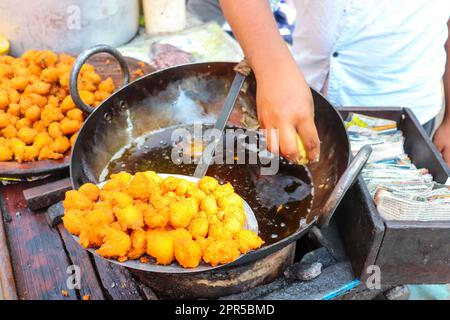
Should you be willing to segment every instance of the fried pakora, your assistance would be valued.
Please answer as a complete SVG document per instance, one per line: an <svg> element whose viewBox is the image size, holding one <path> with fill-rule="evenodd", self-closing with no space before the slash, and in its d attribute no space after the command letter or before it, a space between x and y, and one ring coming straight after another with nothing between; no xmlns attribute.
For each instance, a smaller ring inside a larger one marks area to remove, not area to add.
<svg viewBox="0 0 450 320"><path fill-rule="evenodd" d="M125 256L130 248L132 244L130 237L127 233L110 227L106 227L104 231L104 242L96 252L100 255L107 258L119 258Z"/></svg>
<svg viewBox="0 0 450 320"><path fill-rule="evenodd" d="M174 253L175 257L179 264L185 268L193 268L197 267L200 263L202 259L202 252L199 244L192 240L182 240L180 239L175 241L174 246Z"/></svg>
<svg viewBox="0 0 450 320"><path fill-rule="evenodd" d="M77 190L68 191L64 200L65 214L63 219L64 225L69 232L79 237L81 246L98 248L97 253L106 258L114 258L122 262L128 259L138 259L145 264L155 260L157 264L168 265L175 261L184 268L195 268L203 261L214 266L235 261L240 255L263 246L264 242L255 232L244 229L246 218L243 199L236 194L231 184L220 185L215 178L206 177L195 183L175 177L162 178L152 171L144 171L134 175L124 172L112 174L110 178L101 188L91 183L86 183ZM21 139L9 140L0 138L0 157L4 152L6 157L13 152L19 152L28 147ZM53 139L50 134L38 133L37 145Z"/></svg>
<svg viewBox="0 0 450 320"><path fill-rule="evenodd" d="M167 265L172 263L174 259L174 240L172 236L167 232L162 231L158 230L147 231L147 247L146 251L148 255L155 258L158 264Z"/></svg>
<svg viewBox="0 0 450 320"><path fill-rule="evenodd" d="M0 148L0 161L6 161L14 160L20 162L63 158L72 145L84 119L83 112L75 106L70 96L68 85L70 72L75 58L65 54L58 55L48 50L29 50L20 57L1 56L0 69L0 137L8 139L19 138L29 147L18 147L12 153L5 147ZM84 64L78 80L81 99L88 104L94 107L110 96L114 89L114 84L111 78L102 79L93 66ZM50 142L44 135L38 136L37 133L47 133L54 141Z"/></svg>

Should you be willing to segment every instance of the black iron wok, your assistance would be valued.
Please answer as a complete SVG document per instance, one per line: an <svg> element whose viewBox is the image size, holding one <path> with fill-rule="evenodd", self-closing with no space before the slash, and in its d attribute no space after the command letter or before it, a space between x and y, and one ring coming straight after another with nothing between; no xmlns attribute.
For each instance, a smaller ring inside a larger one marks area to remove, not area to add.
<svg viewBox="0 0 450 320"><path fill-rule="evenodd" d="M74 65L70 81L70 89L73 100L81 109L90 114L80 131L72 152L70 168L70 175L74 190L86 182L99 183L101 177L112 158L120 149L149 132L163 133L155 136L152 143L155 148L162 139L167 139L162 129L191 124L195 121L213 123L221 107L234 76L234 63L218 62L188 64L158 71L127 84L128 74L127 68L122 56L115 49L105 46L98 46L81 54ZM314 195L310 210L304 212L302 218L292 222L295 228L272 243L242 256L234 262L220 267L225 268L255 261L277 251L298 239L312 228L325 227L343 196L363 167L371 152L370 148L364 148L352 161L348 137L341 117L331 104L320 94L312 90L315 108L315 120L321 142L321 160L308 166L314 186ZM82 66L89 57L98 52L107 52L114 56L120 63L125 75L125 85L95 109L83 104L77 90L77 78ZM230 118L229 125L240 127L253 127L255 123L255 106L256 86L255 77L251 76L246 80L247 85L241 93ZM128 261L124 263L114 262L127 267L152 272L199 272L203 269L156 268L151 264L143 264L136 261Z"/></svg>

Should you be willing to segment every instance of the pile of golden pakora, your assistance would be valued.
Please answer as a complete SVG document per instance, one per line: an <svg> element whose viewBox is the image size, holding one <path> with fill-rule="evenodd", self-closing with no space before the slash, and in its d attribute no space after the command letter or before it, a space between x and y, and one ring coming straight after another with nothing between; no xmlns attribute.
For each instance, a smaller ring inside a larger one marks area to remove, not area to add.
<svg viewBox="0 0 450 320"><path fill-rule="evenodd" d="M65 153L71 148L84 119L82 111L76 107L69 94L69 76L75 58L66 54L57 54L48 50L31 50L26 52L19 58L8 56L0 56L0 161L9 161L14 160L20 162L63 158ZM114 91L114 84L111 78L102 81L92 65L85 64L81 70L78 82L80 96L85 103L93 107L98 105Z"/></svg>
<svg viewBox="0 0 450 320"><path fill-rule="evenodd" d="M138 259L145 264L151 262L150 257L154 258L157 264L168 265L176 260L184 268L195 268L203 261L214 266L234 261L242 254L260 247L264 242L257 234L244 228L246 217L242 198L235 193L231 183L220 185L216 179L206 176L196 183L183 179L171 176L164 179L151 170L134 174L123 172L112 174L110 179L100 188L90 183L85 184L77 190L67 191L64 203L65 213L63 219L65 228L72 234L78 236L80 244L86 248L92 247L97 248L97 253L106 258L115 258L122 262L131 259Z"/></svg>

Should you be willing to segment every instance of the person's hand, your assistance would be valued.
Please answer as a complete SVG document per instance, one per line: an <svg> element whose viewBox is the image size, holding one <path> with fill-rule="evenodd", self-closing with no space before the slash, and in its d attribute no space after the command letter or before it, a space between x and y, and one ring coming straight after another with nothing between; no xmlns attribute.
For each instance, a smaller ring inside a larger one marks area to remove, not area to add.
<svg viewBox="0 0 450 320"><path fill-rule="evenodd" d="M433 141L437 148L441 153L443 158L448 165L450 166L450 120L448 119L447 119L440 125L436 132L434 136Z"/></svg>
<svg viewBox="0 0 450 320"><path fill-rule="evenodd" d="M284 69L271 66L270 71L262 75L256 75L257 81L257 107L258 119L262 128L267 130L267 141L268 149L272 152L277 154L279 150L282 155L290 161L295 161L300 160L297 144L297 132L300 137L304 145L309 160L312 161L318 160L320 151L320 143L314 120L314 108L312 95L309 87L300 71L296 65ZM277 139L271 135L271 129L279 129Z"/></svg>

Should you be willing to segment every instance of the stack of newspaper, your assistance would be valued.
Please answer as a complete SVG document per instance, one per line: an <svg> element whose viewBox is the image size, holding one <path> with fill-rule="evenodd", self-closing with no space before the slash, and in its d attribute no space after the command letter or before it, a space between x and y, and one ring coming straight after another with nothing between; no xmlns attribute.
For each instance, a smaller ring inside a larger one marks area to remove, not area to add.
<svg viewBox="0 0 450 320"><path fill-rule="evenodd" d="M363 170L362 175L381 215L388 220L430 221L445 220L450 220L450 191L447 186L434 182L431 174L424 168L418 168L413 164L404 150L404 137L402 132L398 129L395 121L370 117L364 115L351 113L346 124L351 144L352 153L356 154L361 147L367 144L372 146L373 152L366 166Z"/></svg>

